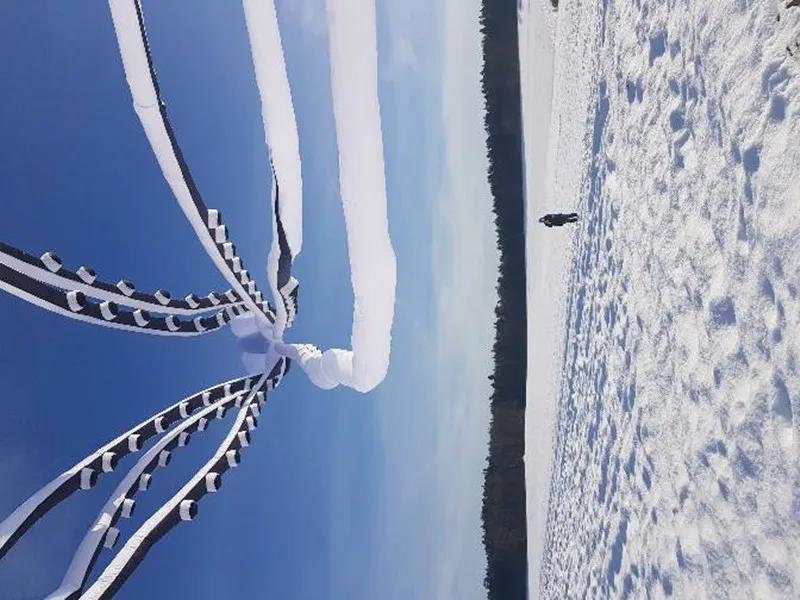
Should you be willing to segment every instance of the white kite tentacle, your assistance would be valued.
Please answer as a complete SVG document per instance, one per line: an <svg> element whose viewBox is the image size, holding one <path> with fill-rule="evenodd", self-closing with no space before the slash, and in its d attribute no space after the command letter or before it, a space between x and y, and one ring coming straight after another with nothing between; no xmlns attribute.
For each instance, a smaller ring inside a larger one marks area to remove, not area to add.
<svg viewBox="0 0 800 600"><path fill-rule="evenodd" d="M213 292L201 297L191 294L182 299L174 299L166 290L159 290L153 294L136 291L132 283L123 279L114 285L96 279L96 275L93 269L83 266L76 271L72 271L64 267L59 257L51 252L47 252L40 257L36 257L0 241L0 264L43 283L65 290L77 290L91 298L111 301L120 305L152 312L177 315L198 316L213 310L233 305L242 306L242 302L237 294L231 290L224 293Z"/></svg>
<svg viewBox="0 0 800 600"><path fill-rule="evenodd" d="M77 491L94 487L99 476L115 469L119 461L152 437L166 431L170 424L183 419L182 413L191 412L200 406L215 400L222 396L230 395L239 391L250 391L255 378L242 377L208 388L183 400L147 419L100 448L44 486L22 504L8 517L0 523L0 558L2 558L25 532L51 509Z"/></svg>
<svg viewBox="0 0 800 600"><path fill-rule="evenodd" d="M276 307L275 337L280 340L286 327L290 326L293 316L286 297L296 286L296 280L288 290L291 264L302 249L302 180L298 133L274 0L242 0L256 80L261 103L262 120L265 138L269 151L273 179L271 204L272 216L272 242L268 258L267 272Z"/></svg>
<svg viewBox="0 0 800 600"><path fill-rule="evenodd" d="M182 521L191 521L196 517L198 503L207 493L214 491L209 481L218 481L227 470L238 466L241 460L240 449L250 445L250 433L256 426L251 405L256 394L265 383L267 376L263 375L243 403L235 421L228 434L211 459L186 483L182 489L165 503L133 534L94 583L80 597L85 600L100 600L112 597L143 560L150 548L162 537Z"/></svg>
<svg viewBox="0 0 800 600"><path fill-rule="evenodd" d="M224 418L230 405L241 405L245 391L238 391L206 406L199 412L187 418L177 427L164 434L155 445L146 452L129 471L111 495L92 526L77 549L73 558L58 589L49 595L46 600L70 600L78 595L83 588L101 550L101 544L110 549L115 545L119 530L115 526L119 519L131 517L135 504L133 497L137 492L149 489L152 472L158 467L164 467L168 465L173 449L187 445L191 435L197 432L205 431L211 420ZM260 391L255 395L259 405L263 404L266 392ZM218 490L222 482L215 482L214 492Z"/></svg>
<svg viewBox="0 0 800 600"><path fill-rule="evenodd" d="M370 391L385 378L389 363L396 283L396 259L389 233L380 110L378 96L376 14L374 0L327 0L332 88L339 158L340 188L346 226L348 250L354 296L352 350L333 349L321 352L309 345L280 345L279 351L298 360L312 382L322 387L332 387L342 384L362 392Z"/></svg>
<svg viewBox="0 0 800 600"><path fill-rule="evenodd" d="M127 82L133 99L135 111L141 122L148 140L165 177L181 209L207 253L219 270L246 305L265 325L270 326L275 317L262 309L262 295L237 255L235 246L231 241L219 211L207 208L191 175L169 121L164 104L161 98L146 36L143 14L139 0L108 0Z"/></svg>

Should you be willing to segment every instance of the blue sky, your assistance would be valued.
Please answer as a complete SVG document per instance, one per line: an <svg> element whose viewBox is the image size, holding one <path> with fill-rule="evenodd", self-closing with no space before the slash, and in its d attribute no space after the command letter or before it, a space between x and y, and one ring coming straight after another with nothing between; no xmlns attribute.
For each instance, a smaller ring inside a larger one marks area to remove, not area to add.
<svg viewBox="0 0 800 600"><path fill-rule="evenodd" d="M479 77L478 2L379 1L378 6L379 67L391 233L398 258L398 296L391 365L386 382L368 397L345 389L323 393L295 372L272 397L242 466L225 479L224 491L202 502L197 522L179 528L161 542L117 597L190 597L365 598L481 598L484 565L480 540L480 489L486 442L489 359L496 259L486 184ZM0 87L0 188L4 210L0 238L35 254L53 249L73 268L86 263L106 279L129 278L141 289L166 288L178 295L226 288L185 222L153 158L132 109L106 5L47 1L34 8L20 3L0 6ZM60 319L4 295L0 296L0 380L4 418L0 423L0 515L5 516L35 489L118 432L184 396L242 373L232 336L226 332L189 340L170 340L104 330ZM268 166L241 5L209 1L193 3L191 14L179 3L145 3L148 32L170 116L207 205L221 209L249 270L265 285L264 266L269 244ZM352 306L342 214L339 200L323 0L278 1L278 11L300 134L305 196L305 244L295 272L301 281L301 314L288 339L333 346L348 345ZM33 529L0 565L3 598L35 598L55 587L74 547L116 481L111 476L96 491L71 499ZM122 535L129 534L218 444L223 426L195 439L158 478Z"/></svg>

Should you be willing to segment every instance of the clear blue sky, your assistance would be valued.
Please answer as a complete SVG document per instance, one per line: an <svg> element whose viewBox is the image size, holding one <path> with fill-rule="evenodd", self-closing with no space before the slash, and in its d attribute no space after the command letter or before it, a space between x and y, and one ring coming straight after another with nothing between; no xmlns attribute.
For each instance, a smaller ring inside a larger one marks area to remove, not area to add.
<svg viewBox="0 0 800 600"><path fill-rule="evenodd" d="M489 222L479 88L477 3L392 0L378 4L380 79L391 231L398 257L398 301L390 373L382 387L367 397L348 390L319 391L295 372L272 397L241 467L225 478L223 492L203 501L197 522L179 527L158 545L117 597L336 599L482 598L479 508L486 439L490 336L496 260ZM0 239L33 253L55 250L69 266L92 265L103 279L129 278L141 289L165 288L177 295L227 289L186 224L156 164L131 105L106 4L46 1L37 4L7 3L0 6L0 132L0 194L3 210ZM227 331L191 340L170 340L95 328L46 313L0 294L0 408L0 517L4 517L34 490L117 433L184 396L242 373L233 338ZM265 285L264 266L269 244L268 166L241 5L208 0L191 4L145 2L148 33L170 116L207 205L221 209L250 272ZM300 316L288 339L328 346L348 346L352 304L338 186L323 0L278 1L278 10L300 133L305 197L305 245L295 271L302 284ZM77 496L47 516L0 564L0 598L38 598L56 586L75 545L117 481L112 475L93 492ZM128 535L215 447L225 428L218 425L206 436L197 436L140 500L134 523L123 523L122 536Z"/></svg>

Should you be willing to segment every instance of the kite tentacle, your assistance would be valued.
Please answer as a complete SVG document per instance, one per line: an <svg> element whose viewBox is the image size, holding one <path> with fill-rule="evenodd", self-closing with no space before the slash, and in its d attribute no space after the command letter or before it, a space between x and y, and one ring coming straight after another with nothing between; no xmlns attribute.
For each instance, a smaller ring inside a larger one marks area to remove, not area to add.
<svg viewBox="0 0 800 600"><path fill-rule="evenodd" d="M235 245L229 239L228 231L218 210L208 209L195 183L176 138L161 97L147 39L142 9L138 0L108 0L127 82L133 99L135 110L165 178L185 216L208 255L251 312L266 324L271 325L275 317L263 308L256 283L250 277L236 253Z"/></svg>
<svg viewBox="0 0 800 600"><path fill-rule="evenodd" d="M291 327L296 309L296 298L289 297L297 284L296 280L290 285L292 263L302 249L302 173L297 126L274 0L243 0L244 14L256 82L260 100L264 135L269 152L272 181L272 241L267 262L269 284L276 305L275 338L281 339L286 328Z"/></svg>
<svg viewBox="0 0 800 600"><path fill-rule="evenodd" d="M329 349L323 352L308 351L308 345L286 344L277 346L280 352L298 359L301 367L315 384L327 388L342 384L362 392L369 392L385 378L389 365L396 285L396 257L390 239L380 110L378 97L376 11L374 0L326 0L329 28L329 47L333 108L339 156L340 193L345 220L348 254L354 299L351 349Z"/></svg>
<svg viewBox="0 0 800 600"><path fill-rule="evenodd" d="M22 274L54 287L66 290L77 290L91 298L111 301L121 305L156 313L196 316L215 309L220 309L233 304L241 304L240 296L231 290L224 293L212 292L202 298L190 293L183 299L174 299L167 291L159 290L153 294L145 293L135 290L133 284L124 279L116 284L111 284L97 279L93 269L83 266L76 271L72 271L66 268L58 257L49 251L38 258L0 241L0 264Z"/></svg>
<svg viewBox="0 0 800 600"><path fill-rule="evenodd" d="M138 566L155 543L182 521L191 521L196 517L198 502L209 493L215 491L224 472L239 465L241 459L240 450L250 445L251 433L257 425L252 409L254 397L268 378L264 374L245 399L229 432L210 460L190 478L181 490L166 502L133 534L94 583L80 597L86 600L97 600L111 598Z"/></svg>
<svg viewBox="0 0 800 600"><path fill-rule="evenodd" d="M120 518L130 518L135 506L134 496L139 492L149 489L152 473L159 467L166 467L175 448L186 446L194 433L205 431L212 419L223 419L231 405L241 406L245 392L239 391L203 407L198 413L188 416L188 408L183 408L187 418L179 426L164 434L155 445L146 452L129 471L111 495L77 549L58 589L48 596L46 600L66 600L76 597L83 589L103 546L110 549L116 544L120 530L115 526ZM256 391L255 402L251 404L252 422L255 423L266 397L265 391ZM216 475L208 478L209 491L218 491L221 485L221 478Z"/></svg>
<svg viewBox="0 0 800 600"><path fill-rule="evenodd" d="M0 288L17 297L51 312L77 320L108 328L139 332L153 335L182 337L202 335L226 326L230 319L231 314L239 314L240 310L236 305L230 305L227 309L212 316L198 316L190 321L185 321L174 315L163 317L152 317L149 312L138 309L132 312L120 310L119 305L111 301L99 303L89 302L84 293L77 290L63 291L52 287L22 273L15 271L0 263Z"/></svg>
<svg viewBox="0 0 800 600"><path fill-rule="evenodd" d="M24 533L50 510L77 491L93 487L100 475L115 469L120 459L137 450L150 438L167 430L171 423L182 419L202 405L206 406L221 397L230 395L240 391L251 391L254 378L242 377L208 388L179 402L144 421L97 450L48 483L30 497L0 524L0 560L11 549Z"/></svg>

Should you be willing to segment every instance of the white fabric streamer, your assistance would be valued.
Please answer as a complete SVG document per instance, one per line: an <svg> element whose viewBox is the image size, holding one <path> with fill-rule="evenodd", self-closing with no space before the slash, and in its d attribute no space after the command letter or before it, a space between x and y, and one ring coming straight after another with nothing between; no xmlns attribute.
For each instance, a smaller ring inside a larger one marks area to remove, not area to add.
<svg viewBox="0 0 800 600"><path fill-rule="evenodd" d="M333 103L338 145L341 196L345 219L354 299L352 350L332 349L321 353L310 350L307 345L282 345L279 350L297 361L316 385L326 388L342 384L362 392L369 392L384 379L388 369L396 287L396 260L388 231L387 204L377 80L377 49L375 0L327 0Z"/></svg>
<svg viewBox="0 0 800 600"><path fill-rule="evenodd" d="M274 0L242 0L258 90L261 102L263 128L274 172L273 186L279 189L279 214L275 213L275 189L272 198L272 242L267 263L267 273L277 312L275 330L278 339L282 338L284 330L287 326L288 315L281 297L278 282L278 263L281 251L278 240L277 220L280 215L292 260L300 253L302 246L302 183L298 133L275 7Z"/></svg>

